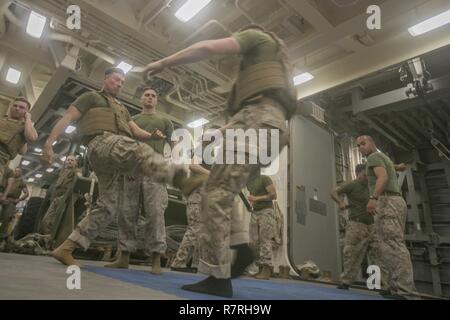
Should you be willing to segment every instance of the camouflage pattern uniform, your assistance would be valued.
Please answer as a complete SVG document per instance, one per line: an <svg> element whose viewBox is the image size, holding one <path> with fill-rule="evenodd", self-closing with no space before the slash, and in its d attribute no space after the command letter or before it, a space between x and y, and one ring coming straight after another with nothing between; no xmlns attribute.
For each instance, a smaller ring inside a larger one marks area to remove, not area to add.
<svg viewBox="0 0 450 320"><path fill-rule="evenodd" d="M7 162L8 164L9 159L9 155L7 155L1 152L1 149L0 152L0 182L3 182L4 178L4 176L8 167Z"/></svg>
<svg viewBox="0 0 450 320"><path fill-rule="evenodd" d="M147 255L154 253L164 254L167 249L165 227L165 211L168 205L168 193L165 185L157 182L147 176L138 176L138 183L140 188L138 192L140 196L140 210L133 211L121 212L120 215L128 215L119 219L119 246L122 251L131 251L125 248L133 248L134 251L143 246ZM163 156L165 143L170 141L173 130L173 125L171 121L158 114L146 114L141 113L131 118L141 129L151 133L156 129L160 130L167 138L165 139L153 138L145 142L157 153ZM140 212L144 218L142 226L143 230L143 237L137 241L139 233L133 233L136 227Z"/></svg>
<svg viewBox="0 0 450 320"><path fill-rule="evenodd" d="M57 221L59 210L63 204L65 206L64 200L66 193L71 186L74 181L77 172L80 172L80 170L76 168L64 168L61 172L56 182L56 187L54 193L55 198L52 201L42 221L40 233L45 234L51 234Z"/></svg>
<svg viewBox="0 0 450 320"><path fill-rule="evenodd" d="M415 297L417 294L414 283L413 271L410 254L404 242L404 235L407 213L407 206L405 200L400 196L380 196L377 205L377 213L375 216L375 231L379 237L379 249L381 261L381 265L385 266L390 276L390 282L391 292L406 297Z"/></svg>
<svg viewBox="0 0 450 320"><path fill-rule="evenodd" d="M165 229L165 221L164 217L165 211L168 205L168 195L166 187L164 184L153 182L150 177L144 176L137 179L137 186L138 188L135 192L140 195L140 202L142 205L142 213L144 217L144 222L142 227L144 228L144 245L146 254L150 255L154 252L164 254L167 248ZM139 216L139 207L135 210L129 210L120 212L119 217L119 246L122 251L126 251L133 252L137 250L137 224Z"/></svg>
<svg viewBox="0 0 450 320"><path fill-rule="evenodd" d="M253 212L251 216L250 229L250 238L251 244L255 247L257 254L257 258L256 263L260 268L263 266L273 267L272 258L273 251L272 242L275 235L275 221L274 217L275 213L273 208L266 208L259 211Z"/></svg>
<svg viewBox="0 0 450 320"><path fill-rule="evenodd" d="M138 174L148 176L154 181L162 183L171 183L177 167L165 161L162 155L155 152L152 148L145 144L128 137L105 132L91 140L88 146L88 157L92 167L98 177L99 191L99 197L91 212L80 223L68 238L81 246L86 250L94 238L113 221L119 212L139 212L139 181L135 178ZM125 219L126 215L119 215L119 219ZM132 230L127 230L127 231L130 235Z"/></svg>
<svg viewBox="0 0 450 320"><path fill-rule="evenodd" d="M233 204L236 196L246 185L248 181L259 175L260 164L249 164L248 158L245 164L219 164L213 165L209 178L205 186L201 218L201 229L199 235L200 258L199 271L219 279L230 278L230 245L248 243L248 236L243 225L244 220L237 217L238 213L233 210ZM233 124L229 129L241 129L246 130L250 128L257 129L279 129L279 146L281 150L288 142L288 134L286 124L286 116L283 107L274 100L264 98L259 101L254 101L251 105L247 105L229 120ZM250 150L256 153L261 148L266 148L264 144L247 146L246 150ZM271 154L270 150L265 154ZM245 143L249 144L248 139Z"/></svg>
<svg viewBox="0 0 450 320"><path fill-rule="evenodd" d="M7 203L2 204L2 209L0 213L0 224L1 222L0 231L0 237L4 237L4 236L8 235L8 230L10 225L14 218L16 212L16 208L17 204L13 201L20 199L22 193L25 188L26 190L26 184L20 176L19 178L14 178L14 182L11 189L8 194Z"/></svg>
<svg viewBox="0 0 450 320"><path fill-rule="evenodd" d="M346 226L343 255L343 262L344 270L341 276L342 283L350 285L357 277L361 269L361 265L366 255L366 253L370 264L379 266L381 270L381 281L382 289L388 290L389 275L381 260L379 246L380 248L380 242L376 233L374 224L368 224L355 221L349 220Z"/></svg>
<svg viewBox="0 0 450 320"><path fill-rule="evenodd" d="M191 268L198 268L198 235L200 228L200 218L202 202L202 192L201 188L197 188L188 196L186 212L188 225L179 248L177 252L176 256L171 265L171 267L182 268L186 268L188 261L192 258Z"/></svg>
<svg viewBox="0 0 450 320"><path fill-rule="evenodd" d="M393 162L388 156L381 152L374 152L367 157L367 174L370 193L374 193L377 178L374 168L379 167L385 168L388 178L386 185L376 204L375 225L375 231L380 239L379 250L381 260L381 264L385 266L390 276L390 285L392 293L406 298L416 298L417 294L414 283L414 277L412 264L410 254L405 244L404 236L407 214L407 206L405 201L401 196L401 191Z"/></svg>
<svg viewBox="0 0 450 320"><path fill-rule="evenodd" d="M2 239L1 238L7 236L9 227L10 225L13 220L16 210L16 204L10 200L7 204L3 204L1 209L0 212L0 224L1 222L0 228L0 240Z"/></svg>

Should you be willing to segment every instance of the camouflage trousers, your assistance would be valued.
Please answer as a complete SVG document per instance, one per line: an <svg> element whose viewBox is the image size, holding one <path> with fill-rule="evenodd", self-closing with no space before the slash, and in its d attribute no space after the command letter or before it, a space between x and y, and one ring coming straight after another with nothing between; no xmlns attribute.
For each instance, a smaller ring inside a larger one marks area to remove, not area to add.
<svg viewBox="0 0 450 320"><path fill-rule="evenodd" d="M175 258L170 266L180 268L185 268L192 257L191 267L196 268L198 267L199 258L198 235L200 228L200 218L202 203L202 192L201 188L198 188L188 196L186 212L187 218L187 228Z"/></svg>
<svg viewBox="0 0 450 320"><path fill-rule="evenodd" d="M8 202L10 203L0 205L0 238L7 236L9 226L11 223L13 219L16 212L16 204L12 202Z"/></svg>
<svg viewBox="0 0 450 320"><path fill-rule="evenodd" d="M119 233L119 246L122 251L127 251L132 252L136 251L138 246L137 235L137 230L139 215L141 211L145 221L143 225L144 233L144 238L143 240L146 254L150 256L152 252L165 253L167 248L166 239L164 214L168 204L168 195L166 187L164 184L153 182L151 178L144 176L138 178L138 188L137 192L140 196L141 210L128 210L120 212L118 221Z"/></svg>
<svg viewBox="0 0 450 320"><path fill-rule="evenodd" d="M380 196L377 206L377 213L375 216L375 231L379 237L380 244L379 248L381 264L385 266L390 276L390 282L391 292L405 297L415 297L417 294L414 283L413 270L410 254L404 242L404 233L406 221L407 207L405 200L399 196Z"/></svg>
<svg viewBox="0 0 450 320"><path fill-rule="evenodd" d="M64 199L64 195L61 196L55 197L52 201L41 223L40 232L42 234L51 234L54 230L58 217L58 212L63 204L65 207L65 203L62 203L63 199Z"/></svg>
<svg viewBox="0 0 450 320"><path fill-rule="evenodd" d="M9 155L6 154L1 151L0 152L0 183L3 183L4 175L8 167Z"/></svg>
<svg viewBox="0 0 450 320"><path fill-rule="evenodd" d="M201 228L199 234L199 244L200 252L199 271L219 279L230 278L230 269L231 257L230 246L248 242L248 232L245 232L244 219L239 219L233 208L235 197L246 185L249 180L255 178L259 172L261 164L249 164L247 153L245 164L215 164L211 169L210 175L205 185L201 218ZM288 138L285 113L281 106L274 103L256 103L245 107L230 119L230 129L279 129L279 146L280 150L287 144ZM269 145L259 144L255 146L250 146L253 152L258 152L262 147L267 149Z"/></svg>
<svg viewBox="0 0 450 320"><path fill-rule="evenodd" d="M275 235L275 231L274 208L266 208L259 211L253 212L251 216L250 229L250 237L251 245L256 249L257 257L256 264L260 267L264 266L273 267L272 259L273 253L273 249L272 242Z"/></svg>
<svg viewBox="0 0 450 320"><path fill-rule="evenodd" d="M387 290L389 287L389 275L385 266L381 263L380 254L380 242L376 233L375 232L375 225L367 225L367 224L349 220L346 227L343 254L343 263L344 269L341 278L342 283L349 284L355 281L360 271L363 260L367 256L370 264L380 267L381 273L381 285L383 290Z"/></svg>
<svg viewBox="0 0 450 320"><path fill-rule="evenodd" d="M139 212L139 181L134 178L137 174L151 177L153 181L163 183L172 182L177 167L166 162L162 156L154 151L151 147L144 143L138 142L130 138L109 133L106 133L93 139L88 146L88 158L98 178L99 196L91 212L77 226L69 238L86 250L94 238L112 222L118 217L118 213L123 213L119 216L127 216L127 212Z"/></svg>

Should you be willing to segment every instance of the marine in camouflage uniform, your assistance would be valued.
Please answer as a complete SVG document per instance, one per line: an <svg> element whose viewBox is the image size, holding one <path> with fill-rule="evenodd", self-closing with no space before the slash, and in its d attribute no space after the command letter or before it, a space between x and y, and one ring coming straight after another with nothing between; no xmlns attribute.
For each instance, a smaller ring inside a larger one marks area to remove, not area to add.
<svg viewBox="0 0 450 320"><path fill-rule="evenodd" d="M64 206L63 200L66 194L69 189L73 184L77 176L81 176L81 170L77 166L77 161L75 156L68 156L66 159L64 168L62 170L59 174L58 178L55 183L55 186L53 194L53 199L42 221L40 230L41 234L52 234L54 231L55 224L58 218L58 212L61 208L61 206Z"/></svg>
<svg viewBox="0 0 450 320"><path fill-rule="evenodd" d="M7 170L9 161L14 159L19 154L24 154L26 151L26 144L35 142L39 136L34 128L29 111L31 107L30 103L26 99L18 97L14 99L9 107L7 115L0 119L0 182L4 182L4 176ZM7 195L3 194L3 201L5 196Z"/></svg>
<svg viewBox="0 0 450 320"><path fill-rule="evenodd" d="M404 237L404 233L407 214L407 206L405 200L402 198L394 164L385 154L379 152L373 139L368 136L362 136L357 138L357 144L360 151L364 156L367 156L367 172L370 198L367 208L368 212L374 215L375 223L375 231L379 237L379 249L381 264L385 266L390 276L390 290L394 296L407 299L418 297L417 292L415 288L414 281L412 264L410 254L405 244ZM384 176L388 177L386 183L380 187L376 187L377 180Z"/></svg>
<svg viewBox="0 0 450 320"><path fill-rule="evenodd" d="M339 204L340 211L349 210L349 220L346 224L343 254L343 272L341 275L341 284L338 288L343 289L347 289L356 279L361 270L361 266L366 256L370 263L380 267L381 272L382 289L388 291L389 276L386 269L381 263L379 249L379 240L375 231L374 220L373 216L367 212L367 204L369 200L369 192L365 164L356 165L356 179L346 183L331 192L332 199ZM348 202L348 207L340 196L346 195ZM363 270L363 274L366 274L366 270Z"/></svg>
<svg viewBox="0 0 450 320"><path fill-rule="evenodd" d="M12 184L9 189L5 190L5 195L1 198L3 199L0 203L2 205L2 209L0 212L0 239L8 237L8 229L10 224L13 219L16 212L16 206L19 202L24 200L28 198L29 192L27 187L21 176L22 172L20 168L16 168L14 172L13 180Z"/></svg>
<svg viewBox="0 0 450 320"><path fill-rule="evenodd" d="M254 278L268 280L271 276L273 265L273 247L272 242L275 236L275 214L272 200L276 199L276 191L273 183L269 176L261 175L248 183L247 188L250 193L249 200L253 205L253 211L251 216L250 229L250 238L251 244L255 247L257 255L256 263L258 266L260 271Z"/></svg>
<svg viewBox="0 0 450 320"><path fill-rule="evenodd" d="M0 200L1 198L2 200L6 190L10 190L13 184L14 180L14 171L8 167L9 162L8 162L6 167L5 168L2 181L0 181ZM0 214L1 216L2 207L3 207L0 201Z"/></svg>
<svg viewBox="0 0 450 320"><path fill-rule="evenodd" d="M171 265L171 269L175 271L192 271L196 272L198 268L199 258L199 252L198 235L200 231L200 220L202 205L202 198L205 192L203 185L210 173L211 165L207 164L203 161L203 155L197 153L203 151L197 149L194 155L192 163L190 166L191 175L197 177L203 177L203 180L199 179L199 185L191 191L187 196L186 214L187 220L187 228L175 257ZM192 258L191 269L187 269L187 264ZM204 148L210 143L201 141Z"/></svg>
<svg viewBox="0 0 450 320"><path fill-rule="evenodd" d="M288 135L286 122L296 107L296 95L292 80L291 68L288 64L287 51L282 41L275 35L267 32L258 26L251 26L228 38L216 40L203 41L162 60L151 63L144 70L149 74L160 72L166 67L203 60L215 54L240 54L242 59L237 80L229 99L229 111L232 116L228 124L227 129L269 129L279 129L279 149L287 145ZM247 182L255 177L260 168L260 164L249 164L248 158L245 164L213 165L210 176L205 186L206 193L201 218L199 271L209 275L207 279L195 284L181 287L186 290L227 297L232 296L231 277L241 275L249 264L253 262L253 255L248 245L248 234L239 233L231 234L234 227L231 222L235 213L231 206L236 196L246 186ZM258 145L247 145L246 151L258 153L260 148L267 149L268 145L260 144ZM231 269L230 246L237 250L236 260Z"/></svg>
<svg viewBox="0 0 450 320"><path fill-rule="evenodd" d="M144 218L144 244L146 254L152 257L152 273L157 274L161 274L160 261L161 256L167 250L165 227L165 211L168 205L168 194L165 184L154 182L151 177L138 175L137 178L140 188L140 192L141 211ZM174 130L172 122L170 120L156 112L157 100L157 94L155 90L147 86L143 91L141 98L141 103L143 107L143 112L131 118L140 128L151 134L151 138L145 141L157 154L164 155L165 142L173 146L171 139L172 134ZM128 211L119 213L119 244L121 252L118 260L106 266L116 268L128 268L129 262L129 251L134 252L137 248L137 238L136 227L139 215L139 210L135 211Z"/></svg>
<svg viewBox="0 0 450 320"><path fill-rule="evenodd" d="M98 234L114 220L119 212L138 210L139 185L134 177L138 174L150 176L157 182L178 184L185 175L185 167L168 164L161 155L157 153L147 144L134 140L133 137L142 140L150 138L149 134L140 128L133 122L126 108L115 98L123 85L124 79L124 74L122 70L115 68L105 71L104 86L101 92L88 92L83 94L71 105L62 119L56 124L44 146L43 161L48 164L52 164L53 158L52 144L70 123L79 120L78 128L82 137L83 143L88 146L88 159L98 178L99 196L92 210L77 226L67 240L50 254L62 263L68 265L77 264L73 258L72 253L75 248L80 247L86 250Z"/></svg>

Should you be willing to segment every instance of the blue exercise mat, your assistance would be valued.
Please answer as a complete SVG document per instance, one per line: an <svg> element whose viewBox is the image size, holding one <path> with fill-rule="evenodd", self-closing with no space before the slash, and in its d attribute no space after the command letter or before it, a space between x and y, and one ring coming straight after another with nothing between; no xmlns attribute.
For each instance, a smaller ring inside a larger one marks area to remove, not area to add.
<svg viewBox="0 0 450 320"><path fill-rule="evenodd" d="M257 280L242 278L232 280L234 294L232 299L241 300L383 300L381 296L341 290L331 287L321 285L309 284L298 282ZM154 275L147 271L134 270L128 269L114 269L90 266L85 266L85 270L128 283L173 295L181 298L195 300L218 300L223 298L186 291L181 289L182 285L194 283L204 279L204 275L181 273L166 271L161 275Z"/></svg>

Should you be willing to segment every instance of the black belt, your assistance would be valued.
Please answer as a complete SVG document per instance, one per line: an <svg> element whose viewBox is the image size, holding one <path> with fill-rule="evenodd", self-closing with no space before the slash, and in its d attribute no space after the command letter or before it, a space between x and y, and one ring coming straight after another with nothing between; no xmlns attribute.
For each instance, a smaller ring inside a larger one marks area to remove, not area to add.
<svg viewBox="0 0 450 320"><path fill-rule="evenodd" d="M379 195L381 196L401 196L401 194L400 193L392 192L384 192Z"/></svg>

